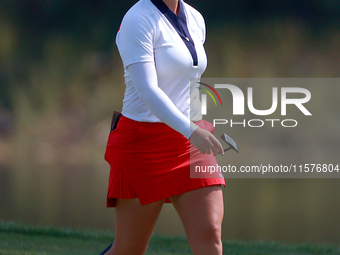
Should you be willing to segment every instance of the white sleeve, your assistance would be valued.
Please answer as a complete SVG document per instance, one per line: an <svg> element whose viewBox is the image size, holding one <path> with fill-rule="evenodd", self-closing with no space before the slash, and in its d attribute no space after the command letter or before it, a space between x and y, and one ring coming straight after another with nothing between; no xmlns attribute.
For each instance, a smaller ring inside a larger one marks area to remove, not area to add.
<svg viewBox="0 0 340 255"><path fill-rule="evenodd" d="M151 18L141 14L137 14L129 11L123 19L119 30L116 37L116 43L125 68L129 65L136 63L143 62L154 62L154 55L153 42L155 34L155 26L156 26Z"/></svg>
<svg viewBox="0 0 340 255"><path fill-rule="evenodd" d="M137 93L140 98L154 115L163 122L189 139L191 135L198 127L183 114L174 104L169 97L165 94L163 90L158 87L157 75L154 63L150 62L143 62L141 63L136 63L128 66L127 69L129 73Z"/></svg>

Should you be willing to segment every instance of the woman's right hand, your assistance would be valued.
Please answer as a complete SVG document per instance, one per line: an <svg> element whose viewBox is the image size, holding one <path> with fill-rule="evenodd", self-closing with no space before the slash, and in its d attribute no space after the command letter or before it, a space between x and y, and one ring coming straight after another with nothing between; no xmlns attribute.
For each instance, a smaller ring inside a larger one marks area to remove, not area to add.
<svg viewBox="0 0 340 255"><path fill-rule="evenodd" d="M212 151L216 157L217 153L218 154L224 155L224 151L222 146L221 144L213 134L206 130L199 127L191 134L190 138L190 142L203 154L207 153L208 154L212 153L210 152Z"/></svg>

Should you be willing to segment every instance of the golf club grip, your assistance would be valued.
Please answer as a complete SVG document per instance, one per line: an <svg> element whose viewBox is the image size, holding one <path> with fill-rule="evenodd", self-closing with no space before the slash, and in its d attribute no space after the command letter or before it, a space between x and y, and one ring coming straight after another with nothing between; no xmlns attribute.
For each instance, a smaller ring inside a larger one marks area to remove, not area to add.
<svg viewBox="0 0 340 255"><path fill-rule="evenodd" d="M119 120L122 115L121 112L115 111L114 110L111 123L110 134L115 128L116 130L117 125Z"/></svg>

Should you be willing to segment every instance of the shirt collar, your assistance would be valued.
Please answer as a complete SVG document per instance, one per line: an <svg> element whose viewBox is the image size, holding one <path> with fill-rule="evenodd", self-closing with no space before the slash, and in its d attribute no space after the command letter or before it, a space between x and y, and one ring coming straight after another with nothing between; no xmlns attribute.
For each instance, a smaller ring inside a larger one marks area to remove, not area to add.
<svg viewBox="0 0 340 255"><path fill-rule="evenodd" d="M162 0L151 0L153 3L163 14L168 13L171 15L177 16ZM178 16L184 15L183 2L181 0L179 2L179 11Z"/></svg>
<svg viewBox="0 0 340 255"><path fill-rule="evenodd" d="M178 23L178 21L182 23L186 23L186 17L184 7L184 3L180 0L178 4L179 4L179 11L177 15L161 0L151 0L151 1L161 12L166 18L170 21L177 31L182 32L180 27Z"/></svg>
<svg viewBox="0 0 340 255"><path fill-rule="evenodd" d="M171 12L170 8L161 0L151 0L151 1L167 19L169 21L180 36L190 52L193 59L193 65L196 66L198 65L198 59L197 54L194 43L191 37L187 26L187 22L185 13L184 2L181 0L179 0L179 12L177 16L172 10Z"/></svg>

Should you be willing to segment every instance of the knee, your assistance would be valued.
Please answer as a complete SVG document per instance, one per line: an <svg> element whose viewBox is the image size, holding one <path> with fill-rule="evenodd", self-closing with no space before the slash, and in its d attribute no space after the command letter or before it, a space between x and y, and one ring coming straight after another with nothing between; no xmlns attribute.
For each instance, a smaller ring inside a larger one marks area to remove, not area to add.
<svg viewBox="0 0 340 255"><path fill-rule="evenodd" d="M193 252L193 254L198 255L204 254L204 255L208 254L207 252L209 251L209 254L222 254L223 246L222 247L221 232L221 225L219 224L208 224L210 225L201 226L189 235L188 234L188 239Z"/></svg>
<svg viewBox="0 0 340 255"><path fill-rule="evenodd" d="M221 244L221 224L210 224L208 225L203 227L199 234L201 240L200 241L212 243Z"/></svg>
<svg viewBox="0 0 340 255"><path fill-rule="evenodd" d="M217 223L212 223L205 225L196 230L193 236L195 242L205 246L207 245L211 247L211 246L220 247L222 246L221 235L221 224Z"/></svg>

